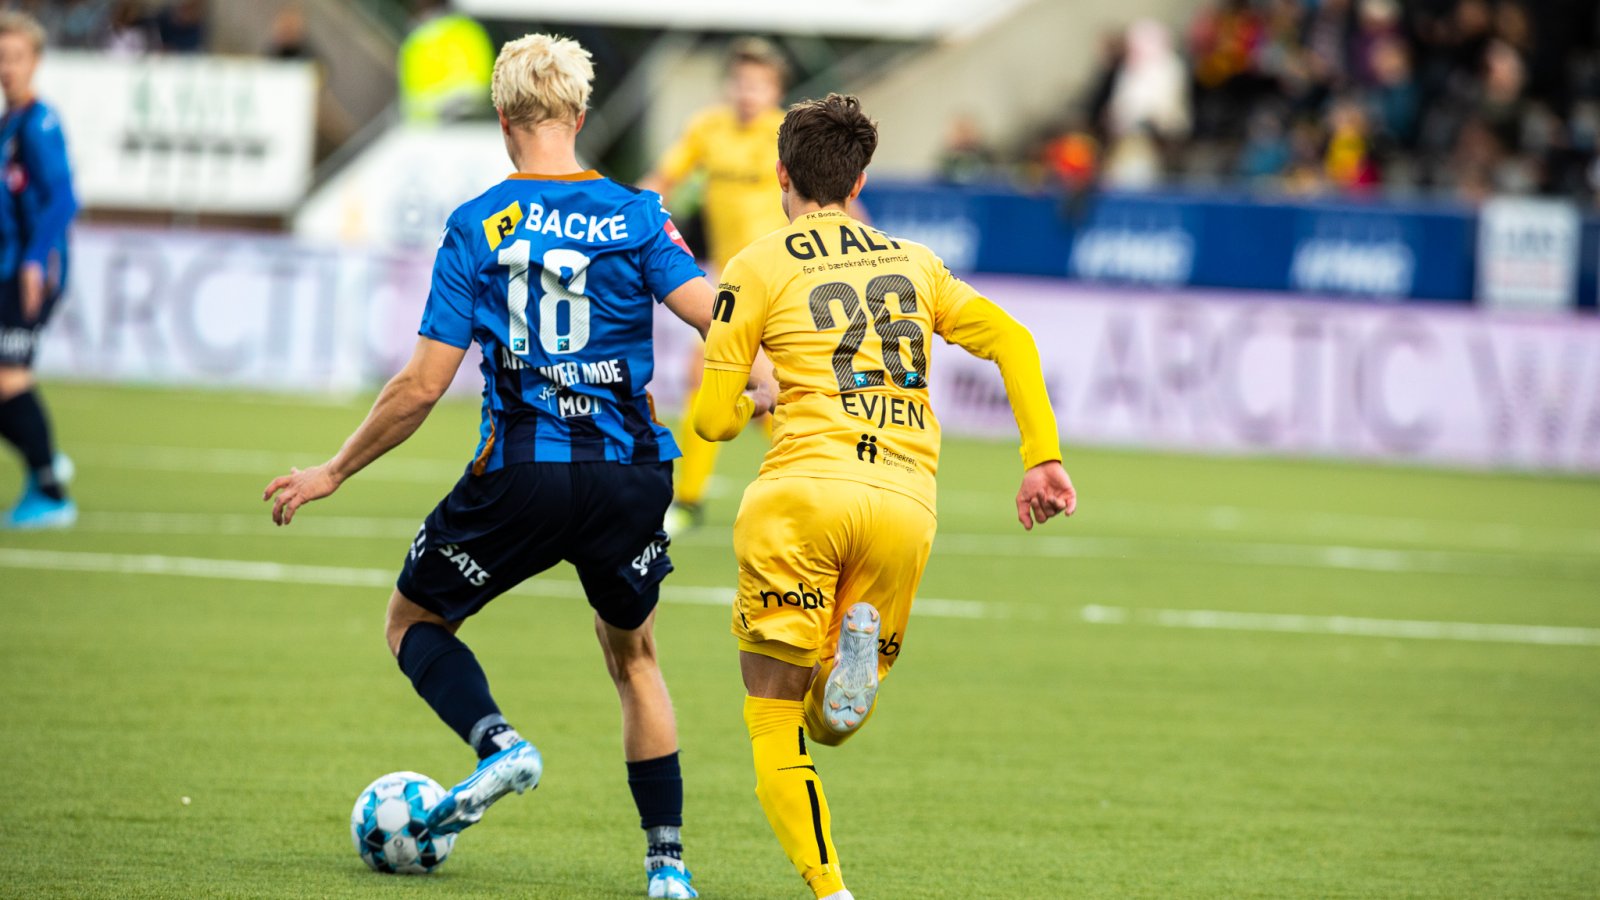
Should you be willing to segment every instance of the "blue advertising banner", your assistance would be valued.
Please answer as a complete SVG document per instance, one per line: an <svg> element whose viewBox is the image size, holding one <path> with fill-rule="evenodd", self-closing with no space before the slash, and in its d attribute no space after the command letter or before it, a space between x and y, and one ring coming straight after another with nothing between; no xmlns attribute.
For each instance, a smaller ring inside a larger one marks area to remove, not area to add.
<svg viewBox="0 0 1600 900"><path fill-rule="evenodd" d="M963 187L877 180L870 183L864 199L877 224L891 233L930 245L957 271L1070 277L1089 282L1153 286L1263 290L1370 299L1472 303L1477 269L1478 215L1470 208L1446 204L1264 200L1243 196L1166 193L1106 194L1075 198L1052 194L1028 194L1006 187ZM1579 305L1594 306L1600 253L1600 219L1584 223Z"/></svg>

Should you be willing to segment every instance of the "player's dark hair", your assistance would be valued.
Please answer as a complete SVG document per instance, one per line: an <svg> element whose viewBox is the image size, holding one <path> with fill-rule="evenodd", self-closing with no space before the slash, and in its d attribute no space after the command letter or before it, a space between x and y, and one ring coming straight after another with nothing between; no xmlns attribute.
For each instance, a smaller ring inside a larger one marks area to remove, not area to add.
<svg viewBox="0 0 1600 900"><path fill-rule="evenodd" d="M870 163L878 143L877 123L865 114L856 96L831 93L825 99L801 101L789 109L778 133L779 158L787 170L794 190L800 195L821 205L839 204L847 199L858 177Z"/></svg>

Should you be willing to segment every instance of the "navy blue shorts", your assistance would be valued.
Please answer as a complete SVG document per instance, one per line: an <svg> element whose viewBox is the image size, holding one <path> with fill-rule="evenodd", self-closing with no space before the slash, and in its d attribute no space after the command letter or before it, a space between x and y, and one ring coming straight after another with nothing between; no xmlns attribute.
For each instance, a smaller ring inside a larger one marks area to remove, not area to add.
<svg viewBox="0 0 1600 900"><path fill-rule="evenodd" d="M661 523L672 496L672 462L630 465L612 462L534 463L510 465L478 477L466 473L426 519L411 547L396 586L405 597L453 623L468 618L501 593L565 560L575 566L589 602L605 623L629 631L642 625L658 603L660 582L672 568Z"/></svg>
<svg viewBox="0 0 1600 900"><path fill-rule="evenodd" d="M32 321L25 321L22 310L19 276L0 280L0 365L32 368L40 332L50 319L62 294L62 290L47 288L40 314Z"/></svg>

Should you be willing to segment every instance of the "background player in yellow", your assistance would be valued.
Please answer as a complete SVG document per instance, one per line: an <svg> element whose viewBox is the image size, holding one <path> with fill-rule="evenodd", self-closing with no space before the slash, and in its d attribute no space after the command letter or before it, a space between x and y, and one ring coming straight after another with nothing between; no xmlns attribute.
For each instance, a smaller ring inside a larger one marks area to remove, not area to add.
<svg viewBox="0 0 1600 900"><path fill-rule="evenodd" d="M780 202L775 170L777 159L775 137L784 115L780 106L788 73L787 62L777 48L765 40L747 37L734 43L727 62L726 102L699 113L641 186L668 196L673 188L697 173L704 176L702 212L713 277L738 252L754 240L787 224ZM667 518L667 530L675 533L700 522L702 501L718 455L718 445L700 439L689 425L687 410L692 409L701 363L697 355L692 361L689 390L685 397L685 421L676 436L684 456L679 462L674 505Z"/></svg>
<svg viewBox="0 0 1600 900"><path fill-rule="evenodd" d="M1026 328L957 278L926 247L889 237L845 213L877 145L877 129L853 97L834 95L791 107L779 131L777 176L790 226L761 238L734 257L723 271L706 345L704 381L693 414L694 427L709 441L735 437L753 415L773 409L775 439L758 476L746 491L733 532L740 577L731 626L739 642L758 798L790 860L817 898L849 898L832 838L830 812L806 740L836 746L858 730L873 711L878 687L906 645L909 614L935 532L939 426L927 398L930 337L934 334L998 365L1021 433L1024 471L1015 510L1025 528L1076 508L1076 494L1065 470L1035 343ZM750 367L763 347L775 368L777 387L762 383L747 394Z"/></svg>

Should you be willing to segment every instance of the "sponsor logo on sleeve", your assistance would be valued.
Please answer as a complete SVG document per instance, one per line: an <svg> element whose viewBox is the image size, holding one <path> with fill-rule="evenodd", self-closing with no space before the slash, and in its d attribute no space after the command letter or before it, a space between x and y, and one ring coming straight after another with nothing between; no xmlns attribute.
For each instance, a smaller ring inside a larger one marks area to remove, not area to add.
<svg viewBox="0 0 1600 900"><path fill-rule="evenodd" d="M669 239L692 257L694 255L692 250L683 237L673 221L669 218L665 224L664 229Z"/></svg>

